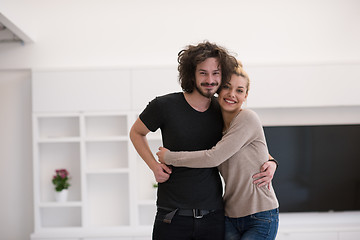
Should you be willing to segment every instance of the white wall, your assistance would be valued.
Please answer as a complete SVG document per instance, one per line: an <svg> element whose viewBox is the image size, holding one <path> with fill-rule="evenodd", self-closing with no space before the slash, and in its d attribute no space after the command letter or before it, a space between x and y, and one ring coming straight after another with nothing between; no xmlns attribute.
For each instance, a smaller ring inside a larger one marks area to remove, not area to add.
<svg viewBox="0 0 360 240"><path fill-rule="evenodd" d="M0 238L11 240L26 239L33 230L31 163L30 72L21 70L35 68L71 68L155 66L176 66L177 53L186 45L207 39L227 47L231 51L236 53L246 66L278 66L304 64L329 64L360 65L360 33L359 29L360 15L360 1L356 0L254 0L225 0L220 2L213 0L152 0L105 0L0 0L0 11L34 37L36 42L32 44L0 44L0 179L0 190L9 189L0 199ZM349 89L360 89L360 81L353 81ZM323 97L320 91L318 98ZM327 83L325 78L323 84Z"/></svg>
<svg viewBox="0 0 360 240"><path fill-rule="evenodd" d="M0 239L13 240L24 240L29 239L29 235L33 230L33 204L32 181L31 119L31 75L30 71L0 71L0 171L0 189L1 193L0 204Z"/></svg>
<svg viewBox="0 0 360 240"><path fill-rule="evenodd" d="M19 23L35 37L35 43L23 46L19 44L0 44L0 69L15 68L72 67L107 66L160 65L176 64L177 52L186 45L207 39L225 46L232 51L238 53L240 59L246 64L275 64L339 62L360 62L360 33L358 25L360 21L360 0L272 0L224 0L220 2L216 0L176 0L172 1L162 0L147 1L143 0L30 0L0 0L0 11L14 21Z"/></svg>

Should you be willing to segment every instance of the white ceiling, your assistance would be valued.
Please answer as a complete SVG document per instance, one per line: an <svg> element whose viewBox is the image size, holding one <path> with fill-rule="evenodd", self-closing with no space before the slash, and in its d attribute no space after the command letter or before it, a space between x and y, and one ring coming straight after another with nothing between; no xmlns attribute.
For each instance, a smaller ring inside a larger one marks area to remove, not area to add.
<svg viewBox="0 0 360 240"><path fill-rule="evenodd" d="M3 24L0 21L0 42L1 44L5 43L9 43L16 42L23 43L23 40L22 40L15 34Z"/></svg>
<svg viewBox="0 0 360 240"><path fill-rule="evenodd" d="M34 42L33 38L31 38L28 34L24 32L24 29L22 29L15 23L8 19L5 15L0 12L0 44L12 43L16 42L21 43L21 44Z"/></svg>

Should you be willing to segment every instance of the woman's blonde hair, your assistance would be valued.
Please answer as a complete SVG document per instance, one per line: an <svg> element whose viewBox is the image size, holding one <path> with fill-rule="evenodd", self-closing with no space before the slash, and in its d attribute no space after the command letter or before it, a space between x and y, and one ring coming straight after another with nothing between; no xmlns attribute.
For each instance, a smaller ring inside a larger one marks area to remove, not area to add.
<svg viewBox="0 0 360 240"><path fill-rule="evenodd" d="M238 75L236 76L240 76L246 79L247 83L246 87L247 89L246 88L246 93L248 93L250 86L250 80L248 75L243 68L243 66L241 62L242 61L237 60L238 64L238 65L234 70L233 74Z"/></svg>

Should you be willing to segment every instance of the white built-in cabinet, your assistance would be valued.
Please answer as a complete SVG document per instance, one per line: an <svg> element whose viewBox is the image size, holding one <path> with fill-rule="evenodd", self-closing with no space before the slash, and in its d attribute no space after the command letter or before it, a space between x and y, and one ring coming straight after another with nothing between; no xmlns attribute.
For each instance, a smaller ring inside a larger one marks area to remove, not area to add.
<svg viewBox="0 0 360 240"><path fill-rule="evenodd" d="M138 116L131 112L99 112L85 113L76 113L50 114L41 113L33 115L34 137L34 150L35 204L36 228L39 232L51 230L91 229L106 227L152 226L155 210L156 189L151 186L154 182L152 174L142 159L135 154L128 136L129 128ZM68 202L55 202L54 188L51 182L52 177L58 168L66 168L71 174ZM157 134L150 134L149 142L154 152L161 143L161 136Z"/></svg>
<svg viewBox="0 0 360 240"><path fill-rule="evenodd" d="M144 162L137 154L128 136L130 128L148 102L156 96L181 91L177 78L177 70L176 66L161 68L111 69L79 69L33 70L32 78L33 146L34 232L31 236L32 240L150 240L156 208L155 201L154 176ZM357 103L356 111L348 111L347 119L340 118L337 123L354 123L358 123L358 106L360 102L357 91L340 91L340 98L333 99L327 94L322 98L317 98L316 91L323 91L323 85L315 85L328 81L337 82L339 75L343 76L347 74L347 78L341 78L343 82L341 86L349 85L359 77L358 65L336 66L313 66L253 67L248 69L252 83L248 106L259 112L263 122L269 125L287 124L291 121L294 125L305 116L312 122L324 122L323 114L317 113L319 109L326 113L325 118L333 120L334 112L331 108L339 105L350 106ZM333 239L339 240L358 239L360 232L359 212L354 213L296 214L280 214L280 225L278 239ZM70 172L71 178L68 201L61 203L55 201L54 188L51 181L55 169L59 168L65 168ZM149 145L154 154L162 144L160 132L148 134ZM302 82L304 78L291 80L305 75L308 82ZM288 91L278 90L287 85ZM346 99L341 97L347 95Z"/></svg>
<svg viewBox="0 0 360 240"><path fill-rule="evenodd" d="M151 232L156 210L156 190L153 186L155 180L152 173L144 162L137 154L129 138L130 128L147 102L157 95L180 90L176 80L176 70L164 70L142 69L137 71L131 70L58 70L34 71L32 80L33 92L33 153L35 230L30 239L35 240L81 240L120 240L136 239L140 240L151 239ZM55 202L54 186L51 181L56 169L67 168L71 178L67 202ZM148 135L149 144L154 154L162 144L160 131ZM160 70L172 85L159 91L159 85L155 80Z"/></svg>

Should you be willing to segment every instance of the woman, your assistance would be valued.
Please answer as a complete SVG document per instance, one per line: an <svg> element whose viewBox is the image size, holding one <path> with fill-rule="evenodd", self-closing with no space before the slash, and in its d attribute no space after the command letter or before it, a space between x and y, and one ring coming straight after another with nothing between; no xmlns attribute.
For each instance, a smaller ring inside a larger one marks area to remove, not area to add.
<svg viewBox="0 0 360 240"><path fill-rule="evenodd" d="M258 172L262 164L268 161L269 155L263 129L260 121L256 113L248 109L242 109L242 105L248 95L250 81L240 62L238 67L234 72L229 83L226 84L220 88L218 99L222 112L224 123L223 137L213 148L209 150L189 152L171 152L164 148L160 147L157 154L160 161L169 165L196 168L204 168L218 166L219 170L225 181L225 193L223 197L225 206L225 231L225 239L229 240L236 239L275 239L278 227L278 202L274 191L271 185L259 187L252 183L252 175ZM241 204L246 202L247 205Z"/></svg>

